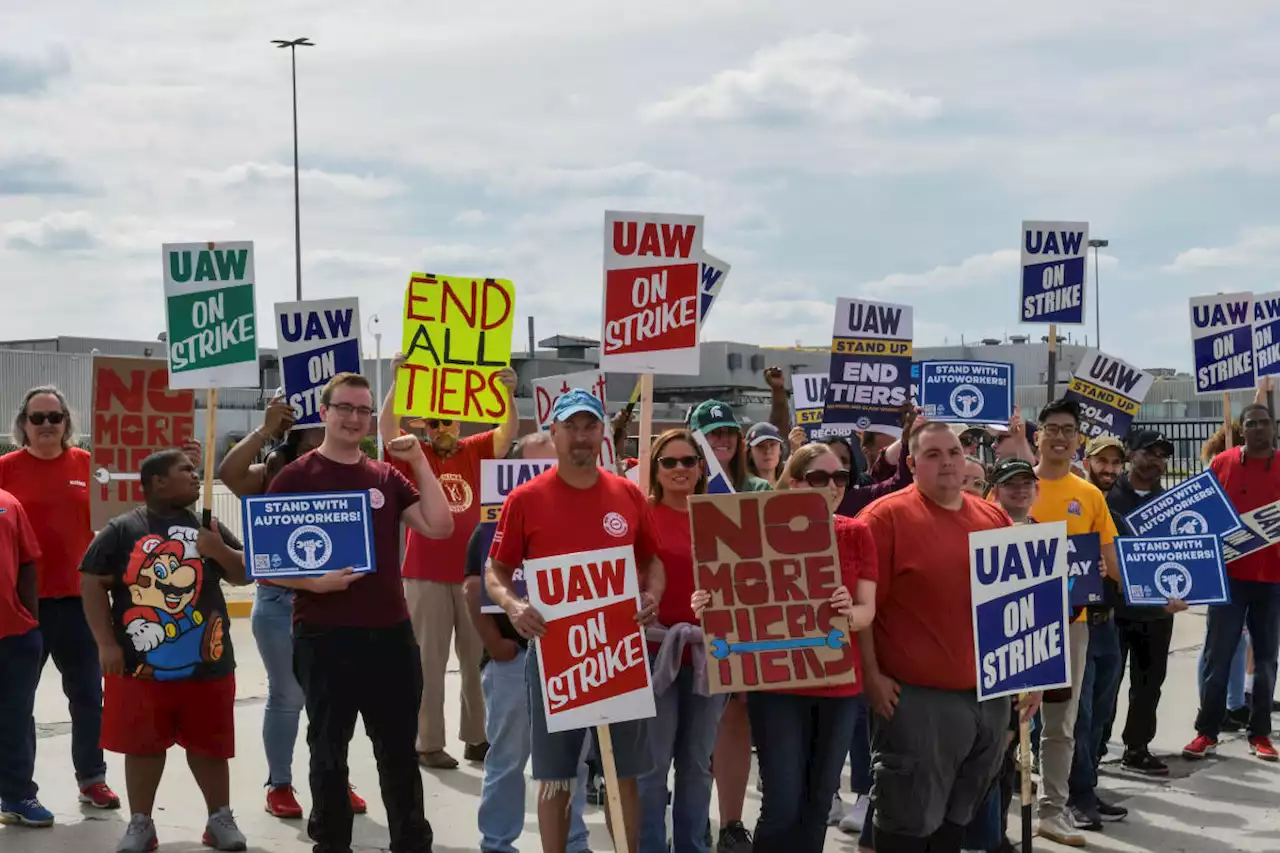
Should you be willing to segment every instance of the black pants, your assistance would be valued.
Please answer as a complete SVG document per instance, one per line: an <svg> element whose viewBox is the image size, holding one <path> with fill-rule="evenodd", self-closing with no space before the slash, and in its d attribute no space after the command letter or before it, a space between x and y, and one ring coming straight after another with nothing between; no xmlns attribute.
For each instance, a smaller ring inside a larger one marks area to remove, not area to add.
<svg viewBox="0 0 1280 853"><path fill-rule="evenodd" d="M1168 659L1173 629L1173 617L1139 621L1115 618L1119 634L1122 666L1128 660L1130 671L1129 708L1122 738L1127 749L1146 750L1154 738L1157 727L1157 710L1167 672ZM1110 739L1109 726L1102 743Z"/></svg>
<svg viewBox="0 0 1280 853"><path fill-rule="evenodd" d="M295 626L294 672L305 693L308 721L307 740L310 750L310 782L313 805L308 827L315 853L350 853L353 818L348 789L348 750L358 715L362 716L377 765L382 796L387 813L391 853L430 853L434 834L424 814L423 788L415 750L418 709L422 690L420 655L409 621L389 629L311 629Z"/></svg>

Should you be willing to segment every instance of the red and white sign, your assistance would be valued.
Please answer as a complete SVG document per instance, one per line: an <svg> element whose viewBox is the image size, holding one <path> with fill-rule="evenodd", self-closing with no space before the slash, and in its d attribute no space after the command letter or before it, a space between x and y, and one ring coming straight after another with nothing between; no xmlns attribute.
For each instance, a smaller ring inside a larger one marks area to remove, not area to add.
<svg viewBox="0 0 1280 853"><path fill-rule="evenodd" d="M634 619L640 608L638 574L633 549L629 546L530 560L523 563L530 602L546 621L547 633L535 642L541 673L544 711L549 733L652 717L656 714L649 661L642 628Z"/></svg>
<svg viewBox="0 0 1280 853"><path fill-rule="evenodd" d="M541 431L549 432L553 417L553 408L559 397L574 388L582 388L601 401L607 413L606 382L605 373L598 371L585 371L576 373L559 375L533 380L532 384L536 417ZM613 472L616 460L610 426L606 423L605 434L598 463Z"/></svg>
<svg viewBox="0 0 1280 853"><path fill-rule="evenodd" d="M607 211L605 221L603 323L600 354L601 371L682 375L698 375L700 371L698 341L700 314L700 262L703 257L703 216Z"/></svg>

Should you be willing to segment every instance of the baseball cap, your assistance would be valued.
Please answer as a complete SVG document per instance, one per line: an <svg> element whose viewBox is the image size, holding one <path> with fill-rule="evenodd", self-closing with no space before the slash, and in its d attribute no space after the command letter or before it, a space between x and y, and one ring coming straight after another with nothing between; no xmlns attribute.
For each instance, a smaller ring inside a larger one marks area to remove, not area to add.
<svg viewBox="0 0 1280 853"><path fill-rule="evenodd" d="M690 428L704 434L708 433L718 428L725 428L740 429L732 408L723 402L716 400L708 400L701 403L693 409L690 418Z"/></svg>
<svg viewBox="0 0 1280 853"><path fill-rule="evenodd" d="M1099 435L1088 442L1085 453L1086 457L1092 457L1106 449L1111 448L1115 449L1119 452L1123 458L1125 454L1125 448L1123 443L1116 437L1109 435Z"/></svg>
<svg viewBox="0 0 1280 853"><path fill-rule="evenodd" d="M1000 485L1019 475L1029 475L1033 478L1039 480L1032 463L1020 458L1010 457L997 461L990 478L991 484Z"/></svg>
<svg viewBox="0 0 1280 853"><path fill-rule="evenodd" d="M1145 450L1157 446L1164 450L1166 456L1174 456L1176 447L1158 430L1145 429L1137 431L1132 437L1130 446L1134 450Z"/></svg>
<svg viewBox="0 0 1280 853"><path fill-rule="evenodd" d="M582 412L591 414L602 422L606 420L606 415L604 407L600 400L583 389L574 388L559 397L553 407L553 422L563 421L575 414Z"/></svg>
<svg viewBox="0 0 1280 853"><path fill-rule="evenodd" d="M762 443L769 441L775 441L781 443L782 441L779 431L773 424L766 422L757 422L750 427L746 434L746 442L749 447L753 447Z"/></svg>

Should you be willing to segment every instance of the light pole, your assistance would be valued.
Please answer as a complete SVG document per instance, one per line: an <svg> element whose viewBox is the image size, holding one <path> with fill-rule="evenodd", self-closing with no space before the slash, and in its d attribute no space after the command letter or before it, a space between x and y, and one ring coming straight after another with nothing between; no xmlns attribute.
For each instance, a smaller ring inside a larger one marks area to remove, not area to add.
<svg viewBox="0 0 1280 853"><path fill-rule="evenodd" d="M297 107L296 64L296 46L315 46L307 37L290 40L271 40L280 49L287 48L291 49L293 119L294 167L295 210L295 252L296 274L296 301L302 301L302 291L300 245L300 216Z"/></svg>
<svg viewBox="0 0 1280 853"><path fill-rule="evenodd" d="M1088 241L1088 246L1094 249L1095 291L1095 309L1097 344L1097 349L1101 352L1100 327L1101 318L1100 303L1100 293L1098 259L1098 250L1109 246L1109 241L1105 239L1092 239Z"/></svg>
<svg viewBox="0 0 1280 853"><path fill-rule="evenodd" d="M373 314L368 321L368 327L375 340L375 357L376 361L375 376L375 406L381 407L384 403L382 389L381 338L379 315ZM378 429L376 441L377 445L377 458L382 460L383 450L383 441L380 428Z"/></svg>

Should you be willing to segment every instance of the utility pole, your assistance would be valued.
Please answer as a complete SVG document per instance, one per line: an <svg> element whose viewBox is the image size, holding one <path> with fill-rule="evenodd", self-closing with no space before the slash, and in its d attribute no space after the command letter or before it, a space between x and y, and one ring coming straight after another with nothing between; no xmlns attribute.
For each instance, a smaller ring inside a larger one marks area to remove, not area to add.
<svg viewBox="0 0 1280 853"><path fill-rule="evenodd" d="M1109 240L1103 239L1089 239L1088 244L1094 251L1095 293L1096 340L1097 350L1101 352L1100 320L1101 315L1098 250L1109 246Z"/></svg>

